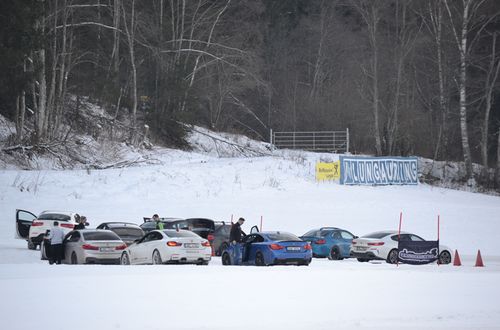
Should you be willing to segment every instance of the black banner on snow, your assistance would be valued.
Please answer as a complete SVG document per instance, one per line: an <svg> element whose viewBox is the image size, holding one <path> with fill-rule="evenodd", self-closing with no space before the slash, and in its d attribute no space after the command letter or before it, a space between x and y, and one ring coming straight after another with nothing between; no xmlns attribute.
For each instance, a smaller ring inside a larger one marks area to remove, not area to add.
<svg viewBox="0 0 500 330"><path fill-rule="evenodd" d="M439 256L439 241L400 241L398 247L398 253L399 261L403 263L419 265L417 264L425 264L433 262L437 260Z"/></svg>

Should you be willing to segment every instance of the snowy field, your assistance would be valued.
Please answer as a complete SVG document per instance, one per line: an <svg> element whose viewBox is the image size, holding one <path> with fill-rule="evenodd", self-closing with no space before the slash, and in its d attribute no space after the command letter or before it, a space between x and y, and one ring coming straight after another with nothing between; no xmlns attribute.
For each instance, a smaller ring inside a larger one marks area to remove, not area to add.
<svg viewBox="0 0 500 330"><path fill-rule="evenodd" d="M500 329L500 251L500 197L435 188L426 185L398 187L351 187L330 183L316 183L314 179L314 162L326 155L289 153L274 157L218 158L208 154L163 150L157 156L163 165L94 171L28 171L0 170L0 329L256 329L312 329L401 328ZM315 258L309 267L280 266L263 268L222 266L219 258L214 258L209 266L172 265L158 266L126 266L72 265L51 266L39 260L39 251L28 251L24 241L14 239L15 209L26 209L36 214L46 209L71 210L87 216L92 228L104 221L127 221L140 223L143 216L205 217L226 221L242 216L248 219L242 228L247 232L263 218L263 230L284 230L300 235L313 228L323 226L339 226L359 236L378 230L398 228L399 212L403 212L403 230L414 232L428 239L435 239L437 234L437 214L441 216L441 243L460 251L463 267L429 265L423 266L389 265L384 262L359 263L355 260L331 261ZM475 255L480 248L486 268L473 268Z"/></svg>

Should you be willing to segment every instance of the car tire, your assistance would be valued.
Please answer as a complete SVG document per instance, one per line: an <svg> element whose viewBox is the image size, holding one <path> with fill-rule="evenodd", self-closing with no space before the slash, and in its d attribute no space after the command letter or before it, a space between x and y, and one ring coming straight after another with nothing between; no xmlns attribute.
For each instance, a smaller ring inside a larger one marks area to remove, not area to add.
<svg viewBox="0 0 500 330"><path fill-rule="evenodd" d="M128 254L125 252L123 252L120 258L120 264L123 265L130 265L130 260Z"/></svg>
<svg viewBox="0 0 500 330"><path fill-rule="evenodd" d="M225 252L222 255L221 260L222 258L222 265L228 266L226 265L231 265L231 261L229 253Z"/></svg>
<svg viewBox="0 0 500 330"><path fill-rule="evenodd" d="M219 249L219 255L223 255L222 254L229 246L227 242L223 242L225 243L222 243Z"/></svg>
<svg viewBox="0 0 500 330"><path fill-rule="evenodd" d="M75 252L74 251L71 255L71 264L78 264L77 257Z"/></svg>
<svg viewBox="0 0 500 330"><path fill-rule="evenodd" d="M161 257L161 256L158 250L155 249L153 252L152 257L152 263L155 264L161 264L163 263Z"/></svg>
<svg viewBox="0 0 500 330"><path fill-rule="evenodd" d="M330 251L329 256L328 254L328 259L331 260L341 260L342 258L340 256L340 251L338 247L336 246L334 246Z"/></svg>
<svg viewBox="0 0 500 330"><path fill-rule="evenodd" d="M266 266L263 254L260 251L256 253L255 260L255 265L258 266Z"/></svg>
<svg viewBox="0 0 500 330"><path fill-rule="evenodd" d="M37 245L30 240L27 241L27 246L29 250L35 250L37 249Z"/></svg>
<svg viewBox="0 0 500 330"><path fill-rule="evenodd" d="M362 258L357 258L358 262L368 262L369 260L370 259Z"/></svg>
<svg viewBox="0 0 500 330"><path fill-rule="evenodd" d="M398 261L398 250L396 249L392 249L389 253L387 257L386 262L390 264L396 264Z"/></svg>
<svg viewBox="0 0 500 330"><path fill-rule="evenodd" d="M440 253L439 258L438 260L439 264L447 264L451 263L451 259L452 259L450 252L445 250Z"/></svg>

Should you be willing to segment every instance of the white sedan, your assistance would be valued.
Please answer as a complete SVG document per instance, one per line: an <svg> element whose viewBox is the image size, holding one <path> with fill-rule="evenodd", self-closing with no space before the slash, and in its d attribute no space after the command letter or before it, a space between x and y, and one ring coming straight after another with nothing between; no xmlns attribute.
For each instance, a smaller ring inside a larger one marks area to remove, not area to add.
<svg viewBox="0 0 500 330"><path fill-rule="evenodd" d="M212 250L209 242L191 231L183 230L153 230L140 239L129 246L122 254L120 259L121 265L138 264L152 264L175 263L193 263L207 265L211 259Z"/></svg>
<svg viewBox="0 0 500 330"><path fill-rule="evenodd" d="M398 231L381 231L369 234L362 237L353 239L352 242L350 252L351 257L357 258L358 261L362 262L372 260L386 260L387 263L396 263L398 260ZM439 264L447 264L451 262L451 250L446 246L439 244ZM401 241L405 240L418 241L425 241L424 239L414 234L406 232L401 232L400 237Z"/></svg>

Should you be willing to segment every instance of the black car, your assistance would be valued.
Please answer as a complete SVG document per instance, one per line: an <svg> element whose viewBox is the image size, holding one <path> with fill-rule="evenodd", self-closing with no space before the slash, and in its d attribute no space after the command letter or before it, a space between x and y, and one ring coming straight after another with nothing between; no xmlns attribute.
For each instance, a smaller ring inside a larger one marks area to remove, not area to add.
<svg viewBox="0 0 500 330"><path fill-rule="evenodd" d="M151 218L147 217L143 217L143 221L144 221L140 226L141 229L146 233L156 229L156 221L155 221ZM174 229L174 224L179 222L184 221L184 219L178 218L160 218L160 222L164 224L164 229ZM183 229L185 228L180 228Z"/></svg>
<svg viewBox="0 0 500 330"><path fill-rule="evenodd" d="M226 223L223 221L215 221L215 230L208 234L207 238L210 242L213 248L215 255L220 256L224 250L228 247L231 227L231 223Z"/></svg>
<svg viewBox="0 0 500 330"><path fill-rule="evenodd" d="M132 223L122 222L105 222L96 227L96 229L105 229L110 230L117 234L127 246L133 243L134 241L143 237L145 233L141 227L136 224Z"/></svg>

